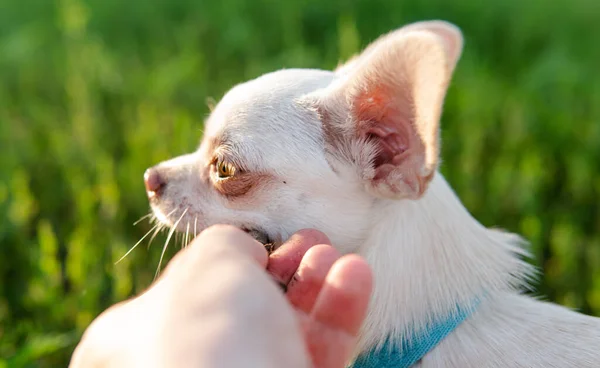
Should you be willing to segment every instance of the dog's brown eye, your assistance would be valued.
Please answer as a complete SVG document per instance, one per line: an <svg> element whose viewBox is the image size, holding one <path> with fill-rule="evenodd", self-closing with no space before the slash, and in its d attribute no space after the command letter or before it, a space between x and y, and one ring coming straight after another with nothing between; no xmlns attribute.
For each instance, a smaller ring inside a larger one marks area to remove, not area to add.
<svg viewBox="0 0 600 368"><path fill-rule="evenodd" d="M218 161L216 165L216 169L218 178L223 179L228 178L234 175L236 170L234 166L228 162L224 161Z"/></svg>

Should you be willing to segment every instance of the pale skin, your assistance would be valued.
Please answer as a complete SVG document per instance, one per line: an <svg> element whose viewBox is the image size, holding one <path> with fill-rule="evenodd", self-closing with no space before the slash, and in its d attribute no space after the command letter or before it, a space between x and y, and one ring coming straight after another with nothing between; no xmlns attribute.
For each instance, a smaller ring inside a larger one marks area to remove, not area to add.
<svg viewBox="0 0 600 368"><path fill-rule="evenodd" d="M357 255L341 255L330 245L327 236L315 230L301 230L269 256L263 246L244 232L230 226L214 226L201 233L190 246L178 253L168 265L160 278L143 294L108 309L91 324L74 352L70 367L236 367L245 366L268 367L305 367L342 368L352 355L360 327L365 317L373 282L371 270L365 261ZM284 294L278 283L288 286Z"/></svg>

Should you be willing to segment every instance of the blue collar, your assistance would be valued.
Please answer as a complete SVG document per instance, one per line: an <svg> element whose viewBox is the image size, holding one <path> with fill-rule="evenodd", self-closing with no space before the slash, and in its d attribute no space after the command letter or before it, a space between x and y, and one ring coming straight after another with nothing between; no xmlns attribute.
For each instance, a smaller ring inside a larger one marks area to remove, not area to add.
<svg viewBox="0 0 600 368"><path fill-rule="evenodd" d="M408 338L402 339L399 343L388 340L381 346L359 356L351 366L351 368L408 368L420 360L456 328L467 318L471 315L477 305L469 308L459 308L447 318L437 322L431 323L419 332L414 334Z"/></svg>

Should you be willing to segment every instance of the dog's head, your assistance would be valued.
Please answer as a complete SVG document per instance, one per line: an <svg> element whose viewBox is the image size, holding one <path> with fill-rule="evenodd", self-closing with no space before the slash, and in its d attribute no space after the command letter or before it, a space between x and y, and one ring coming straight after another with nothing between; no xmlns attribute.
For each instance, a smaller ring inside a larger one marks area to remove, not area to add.
<svg viewBox="0 0 600 368"><path fill-rule="evenodd" d="M325 232L342 251L355 251L374 224L369 220L382 210L380 204L390 200L419 200L437 169L439 150L439 123L443 102L451 76L462 50L462 36L457 28L445 22L433 21L412 24L381 37L355 58L333 72L295 69L274 72L237 86L228 92L214 109L205 124L204 136L197 152L161 163L145 173L146 187L153 211L160 221L181 231L200 230L214 224L231 224L250 231L263 242L280 242L300 228L314 228Z"/></svg>

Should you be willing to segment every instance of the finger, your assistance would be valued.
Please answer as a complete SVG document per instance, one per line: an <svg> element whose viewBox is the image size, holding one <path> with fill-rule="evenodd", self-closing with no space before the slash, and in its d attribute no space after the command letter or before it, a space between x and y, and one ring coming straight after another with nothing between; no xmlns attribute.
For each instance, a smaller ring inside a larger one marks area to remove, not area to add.
<svg viewBox="0 0 600 368"><path fill-rule="evenodd" d="M315 368L342 368L351 356L356 344L358 332L365 317L372 288L372 273L367 263L360 257L353 255L348 255L338 260L331 269L311 314L303 320L306 342Z"/></svg>
<svg viewBox="0 0 600 368"><path fill-rule="evenodd" d="M334 264L326 278L325 283L311 313L311 319L317 323L325 326L329 329L347 333L352 336L357 335L366 314L369 301L373 286L373 278L371 270L365 260L356 255L348 255L341 258Z"/></svg>
<svg viewBox="0 0 600 368"><path fill-rule="evenodd" d="M289 301L296 309L309 314L313 308L324 283L329 272L334 263L340 258L340 253L331 246L322 244L313 247L308 250L304 256L297 270L288 285L287 292L287 296Z"/></svg>
<svg viewBox="0 0 600 368"><path fill-rule="evenodd" d="M257 262L262 268L266 267L268 260L268 255L262 244L261 244L245 232L238 228L228 225L214 225L201 232L184 251L178 253L186 253L184 262L191 262L199 257L208 255L220 257L225 256L221 253L227 253L230 257L233 253L245 257L249 257Z"/></svg>
<svg viewBox="0 0 600 368"><path fill-rule="evenodd" d="M295 233L281 246L270 255L267 267L268 271L276 281L284 285L287 285L298 268L305 253L313 246L319 244L330 244L328 237L320 231L309 229L302 229Z"/></svg>

